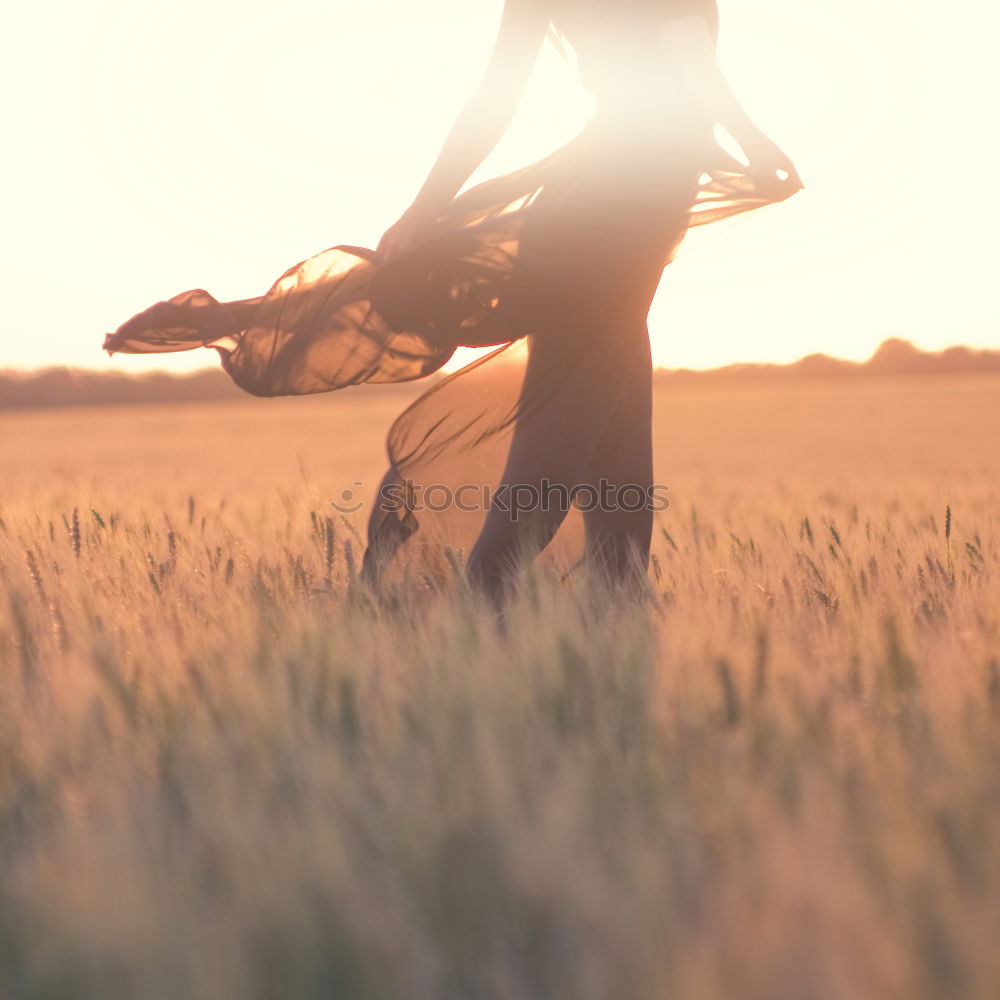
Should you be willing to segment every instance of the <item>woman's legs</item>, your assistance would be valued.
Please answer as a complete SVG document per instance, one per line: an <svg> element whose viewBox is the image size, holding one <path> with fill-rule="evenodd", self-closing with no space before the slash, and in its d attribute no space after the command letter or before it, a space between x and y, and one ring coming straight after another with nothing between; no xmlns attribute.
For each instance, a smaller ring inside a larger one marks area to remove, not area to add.
<svg viewBox="0 0 1000 1000"><path fill-rule="evenodd" d="M644 321L642 339L628 338L634 350L618 403L588 462L585 478L592 488L581 493L578 501L583 508L586 537L586 557L588 569L602 575L609 582L631 587L642 584L646 577L653 522L652 391L652 368L648 334ZM595 490L602 501L594 505L593 496L585 495Z"/></svg>
<svg viewBox="0 0 1000 1000"><path fill-rule="evenodd" d="M611 336L607 309L578 310L576 329L558 324L572 336L533 336L519 412L502 481L468 561L467 577L496 603L502 603L513 574L552 539L566 515L571 494L583 485L600 490L602 476L609 487L631 486L646 491L651 484L651 374L648 336L644 318L626 318L619 309ZM648 553L651 517L648 509L621 511L620 500L635 508L636 488L622 496L584 497L585 515L588 556L613 577L629 576Z"/></svg>
<svg viewBox="0 0 1000 1000"><path fill-rule="evenodd" d="M593 503L584 504L587 564L620 583L645 578L652 527L652 370L646 317L665 265L681 241L688 225L688 188L676 183L669 204L648 206L628 200L627 179L613 183L599 173L573 188L573 193L525 232L518 258L537 276L533 292L524 292L519 306L535 327L519 411L501 484L501 497L543 495L545 483L555 492L555 500L528 512L491 505L467 565L468 578L499 602L513 573L554 537L568 510L566 494L585 486L612 489ZM582 490L579 499L593 501Z"/></svg>

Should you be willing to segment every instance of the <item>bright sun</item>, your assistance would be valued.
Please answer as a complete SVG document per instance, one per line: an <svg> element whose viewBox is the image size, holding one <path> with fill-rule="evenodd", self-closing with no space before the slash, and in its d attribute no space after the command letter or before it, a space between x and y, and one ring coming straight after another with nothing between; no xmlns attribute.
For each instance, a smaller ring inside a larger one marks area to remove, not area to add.
<svg viewBox="0 0 1000 1000"><path fill-rule="evenodd" d="M107 365L99 350L103 334L149 304L189 288L205 288L221 299L260 295L287 267L337 242L372 246L413 197L464 99L479 79L497 24L501 1L302 0L276 17L274 6L233 0L106 1L97 18L89 6L56 0L49 5L18 4L9 16L0 57L0 86L20 99L8 108L5 130L17 155L4 159L5 235L0 266L7 332L0 343L0 366ZM843 0L835 10L794 0L720 1L722 65L748 111L798 164L807 190L788 202L692 232L666 273L649 318L655 359L660 365L701 367L742 360L788 360L816 350L863 358L887 335L904 335L929 348L956 341L994 345L997 321L991 243L997 207L986 203L974 215L956 210L949 178L966 164L995 162L997 139L977 126L990 115L998 77L991 46L1000 24L998 9L979 11L976 32L934 16L928 5ZM589 115L590 103L567 62L547 50L516 121L476 178L519 167L573 136ZM173 368L214 364L207 351L169 359ZM139 370L137 359L114 359L113 367ZM160 356L140 363L165 368Z"/></svg>

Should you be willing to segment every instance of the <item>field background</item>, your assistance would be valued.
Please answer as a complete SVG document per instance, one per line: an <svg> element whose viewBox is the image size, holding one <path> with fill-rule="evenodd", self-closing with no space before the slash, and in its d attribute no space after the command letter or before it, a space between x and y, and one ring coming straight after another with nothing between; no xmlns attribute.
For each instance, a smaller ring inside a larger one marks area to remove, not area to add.
<svg viewBox="0 0 1000 1000"><path fill-rule="evenodd" d="M354 579L366 514L332 518L328 500L357 482L368 499L384 471L384 433L414 389L369 388L314 398L10 411L0 419L0 997L322 997L377 998L900 998L1000 996L1000 507L1000 374L719 380L657 383L656 475L673 497L657 526L647 606L622 609L577 584L530 580L505 636L465 592L399 594L381 609Z"/></svg>

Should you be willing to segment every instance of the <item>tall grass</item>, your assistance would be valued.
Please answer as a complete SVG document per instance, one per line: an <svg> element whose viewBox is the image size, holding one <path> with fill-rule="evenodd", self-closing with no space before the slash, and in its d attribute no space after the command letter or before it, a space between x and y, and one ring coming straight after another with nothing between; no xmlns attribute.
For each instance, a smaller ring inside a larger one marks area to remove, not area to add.
<svg viewBox="0 0 1000 1000"><path fill-rule="evenodd" d="M356 544L348 527L291 503L265 505L248 537L238 516L200 512L198 497L165 511L56 510L41 496L31 509L4 510L0 536L2 713L0 717L0 988L6 997L512 997L993 997L1000 988L995 936L1000 916L1000 665L996 519L968 523L956 501L954 570L934 511L901 504L843 520L832 507L774 513L741 532L705 515L677 517L659 546L647 602L629 607L537 573L527 580L505 634L458 586L433 595L415 587L383 606L358 584L345 551Z"/></svg>
<svg viewBox="0 0 1000 1000"><path fill-rule="evenodd" d="M573 577L562 585L541 572L527 576L505 631L454 579L437 590L416 581L379 601L357 581L360 523L331 515L328 483L272 477L265 452L197 451L197 435L171 425L160 442L154 413L133 451L98 432L60 440L65 425L35 423L3 453L10 477L0 500L0 997L119 1000L285 998L559 1000L860 1000L998 997L1000 985L1000 503L985 460L953 474L946 508L935 485L867 471L850 482L750 478L736 449L719 472L676 482L674 507L659 520L647 599L627 605ZM230 422L228 450L247 411L212 411Z"/></svg>

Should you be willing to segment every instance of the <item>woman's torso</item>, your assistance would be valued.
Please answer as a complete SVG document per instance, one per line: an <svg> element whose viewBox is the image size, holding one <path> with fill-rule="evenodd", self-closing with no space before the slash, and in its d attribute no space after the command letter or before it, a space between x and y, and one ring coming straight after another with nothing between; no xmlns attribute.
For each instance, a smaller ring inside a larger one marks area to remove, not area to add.
<svg viewBox="0 0 1000 1000"><path fill-rule="evenodd" d="M716 0L549 0L553 25L559 35L573 47L582 84L594 94L598 119L603 119L607 128L655 146L657 139L677 143L701 144L708 140L714 123L710 121L702 104L692 95L669 59L657 29L671 16L697 14L705 17L714 40L718 35Z"/></svg>
<svg viewBox="0 0 1000 1000"><path fill-rule="evenodd" d="M658 29L673 16L697 13L706 18L712 38L717 38L718 26L715 0L546 0L555 31L573 50L581 81L594 95L596 111L577 143L578 152L567 165L578 174L577 186L582 188L586 179L589 197L596 202L627 195L637 201L672 204L685 199L696 178L717 158L718 147L714 135L715 124L704 103L689 90L669 56Z"/></svg>

